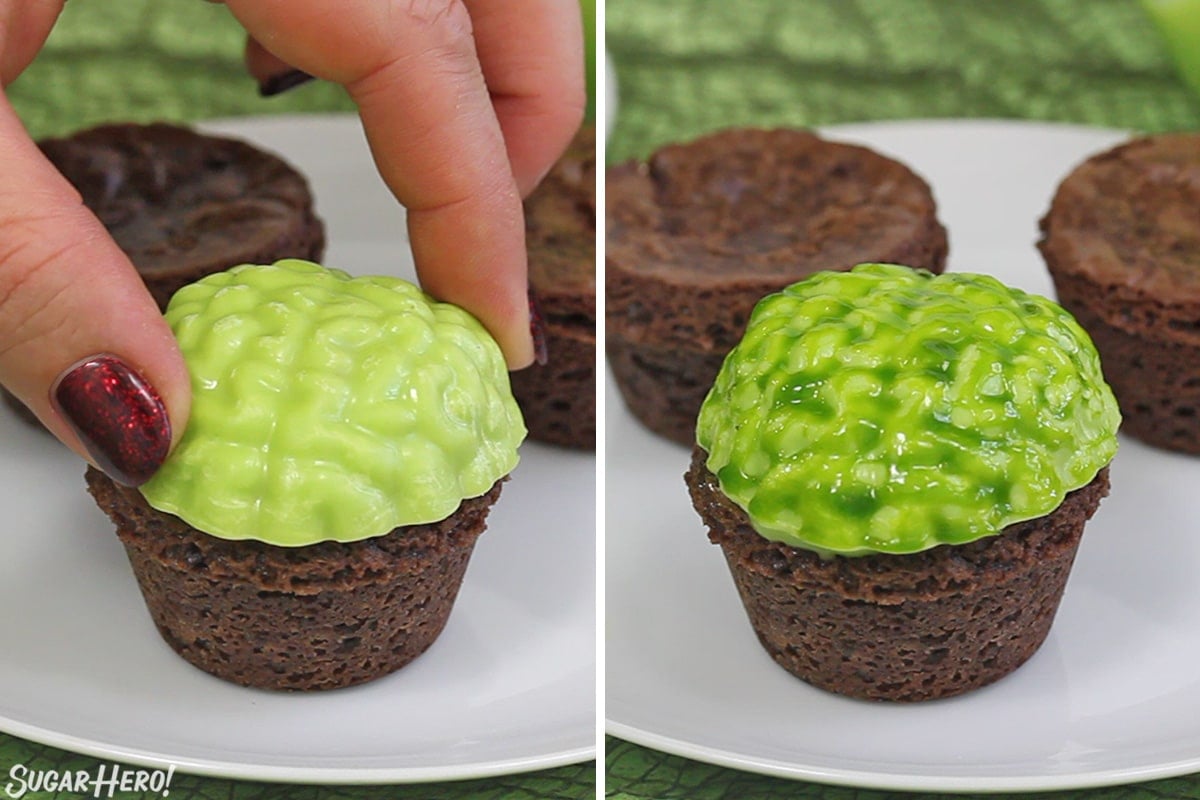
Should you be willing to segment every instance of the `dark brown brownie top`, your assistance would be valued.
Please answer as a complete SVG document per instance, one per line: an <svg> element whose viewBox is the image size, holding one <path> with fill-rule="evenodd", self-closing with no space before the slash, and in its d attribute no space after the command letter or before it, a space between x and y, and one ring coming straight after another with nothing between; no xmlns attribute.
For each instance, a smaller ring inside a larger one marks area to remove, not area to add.
<svg viewBox="0 0 1200 800"><path fill-rule="evenodd" d="M1173 304L1200 304L1200 133L1177 133L1137 138L1085 160L1063 180L1042 223L1044 238L1039 244L1054 270L1081 276L1102 287L1131 289L1142 296Z"/></svg>
<svg viewBox="0 0 1200 800"><path fill-rule="evenodd" d="M46 139L38 143L45 155L80 192L86 205L96 214L141 273L148 278L171 273L191 273L220 261L221 268L249 260L245 257L262 249L262 243L280 240L311 215L312 198L305 179L283 160L241 141L198 134L188 128L161 124L113 124L89 129L67 138Z"/></svg>
<svg viewBox="0 0 1200 800"><path fill-rule="evenodd" d="M607 261L610 269L667 276L673 281L701 285L767 277L792 281L821 269L846 269L874 253L885 254L923 234L935 209L929 186L904 165L859 146L828 141L801 130L732 129L713 134L689 143L664 147L644 163L627 163L609 170L606 191L608 220Z"/></svg>
<svg viewBox="0 0 1200 800"><path fill-rule="evenodd" d="M595 327L595 302L596 168L594 127L589 124L580 129L568 149L539 186L525 201L527 247L529 252L529 282L536 294L542 312L548 319Z"/></svg>
<svg viewBox="0 0 1200 800"><path fill-rule="evenodd" d="M946 231L937 220L935 203L928 185L904 165L859 146L828 141L801 130L731 129L658 151L645 163L632 162L608 169L606 181L606 315L608 335L630 342L693 348L706 351L726 352L740 338L753 305L764 296L824 269L844 270L863 262L890 262L942 272L947 250Z"/></svg>

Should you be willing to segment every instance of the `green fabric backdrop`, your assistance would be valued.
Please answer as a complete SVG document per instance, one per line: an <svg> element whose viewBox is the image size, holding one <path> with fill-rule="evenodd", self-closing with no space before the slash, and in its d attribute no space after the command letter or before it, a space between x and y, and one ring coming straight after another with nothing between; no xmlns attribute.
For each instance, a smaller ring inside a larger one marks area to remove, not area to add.
<svg viewBox="0 0 1200 800"><path fill-rule="evenodd" d="M1032 118L1150 131L1200 128L1200 101L1177 76L1153 25L1135 0L694 0L608 0L606 15L607 47L619 77L619 108L607 153L609 163L646 155L661 144L688 139L710 130L739 124L811 126L882 119L967 117ZM892 794L787 781L703 764L610 738L606 750L606 793L622 800L767 800L801 798L877 800ZM1105 799L1167 797L1200 798L1200 775L1089 792Z"/></svg>
<svg viewBox="0 0 1200 800"><path fill-rule="evenodd" d="M339 87L316 82L264 101L242 66L243 33L224 7L195 0L75 0L69 4L37 61L9 88L8 95L33 136L60 134L105 121L191 120L242 115L314 111L353 111L353 106ZM371 787L316 787L221 780L176 773L170 787L170 800L201 798L315 800L357 798L523 800L591 798L595 792L595 762L526 774L468 782ZM34 743L0 732L0 798L11 767L20 763L32 769L85 770L94 775L102 761ZM80 797L72 792L26 794L31 799Z"/></svg>
<svg viewBox="0 0 1200 800"><path fill-rule="evenodd" d="M740 0L734 4L699 0L611 0L607 7L607 45L619 74L620 104L608 154L610 161L645 154L659 145L730 125L821 125L866 120L955 117L1019 117L1148 130L1200 127L1200 101L1178 79L1154 28L1135 0Z"/></svg>

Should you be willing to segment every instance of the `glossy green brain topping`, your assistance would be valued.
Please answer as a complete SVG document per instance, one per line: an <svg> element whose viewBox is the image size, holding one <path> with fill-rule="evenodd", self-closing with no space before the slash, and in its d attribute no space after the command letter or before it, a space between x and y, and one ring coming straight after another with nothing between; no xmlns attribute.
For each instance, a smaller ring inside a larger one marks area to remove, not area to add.
<svg viewBox="0 0 1200 800"><path fill-rule="evenodd" d="M188 364L194 395L190 421L181 441L161 470L140 489L152 507L177 515L195 528L225 539L257 539L281 546L300 546L326 540L352 541L384 534L398 526L438 521L453 513L463 499L481 495L514 467L525 430L499 346L473 317L456 306L437 302L406 281L384 277L352 277L305 261L287 260L268 266L240 266L185 287L172 298L166 314Z"/></svg>
<svg viewBox="0 0 1200 800"><path fill-rule="evenodd" d="M1090 339L1067 312L1049 300L1006 287L992 277L960 273L937 276L895 265L865 264L848 273L820 273L759 302L743 340L727 358L701 410L696 435L725 494L747 512L756 530L766 538L828 554L911 553L945 543L964 543L997 533L1006 525L1047 514L1059 505L1067 492L1087 484L1115 454L1119 412Z"/></svg>

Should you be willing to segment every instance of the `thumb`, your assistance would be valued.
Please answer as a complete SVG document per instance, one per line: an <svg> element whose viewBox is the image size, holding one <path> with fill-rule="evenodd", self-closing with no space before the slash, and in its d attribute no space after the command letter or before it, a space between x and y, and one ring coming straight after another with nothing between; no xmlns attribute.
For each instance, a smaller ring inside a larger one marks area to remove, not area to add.
<svg viewBox="0 0 1200 800"><path fill-rule="evenodd" d="M186 423L190 400L189 378L173 335L134 268L71 186L44 157L25 132L6 98L0 93L0 382L36 414L52 433L115 480L131 486L146 482L159 467Z"/></svg>

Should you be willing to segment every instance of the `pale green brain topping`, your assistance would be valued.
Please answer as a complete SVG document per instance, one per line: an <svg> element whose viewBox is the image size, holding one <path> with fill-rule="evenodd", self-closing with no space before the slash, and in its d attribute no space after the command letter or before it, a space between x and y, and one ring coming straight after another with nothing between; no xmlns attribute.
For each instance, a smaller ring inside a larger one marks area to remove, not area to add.
<svg viewBox="0 0 1200 800"><path fill-rule="evenodd" d="M767 539L833 554L912 553L945 543L964 543L995 534L1009 524L1042 516L1059 506L1067 492L1085 486L1115 455L1120 414L1090 339L1067 312L1050 300L1007 287L989 276L955 273L937 276L895 265L867 264L847 273L823 272L763 299L754 310L744 340L729 354L700 412L696 436L725 494L747 512L756 530Z"/></svg>
<svg viewBox="0 0 1200 800"><path fill-rule="evenodd" d="M190 421L179 444L159 473L140 489L153 507L176 515L199 530L227 539L257 539L281 546L300 546L326 540L347 542L384 534L399 526L438 521L453 513L463 499L479 496L515 467L525 430L499 347L476 319L458 307L435 301L407 281L385 277L356 277L300 260L285 260L269 266L245 265L209 276L177 292L165 313L189 367L194 395Z"/></svg>

